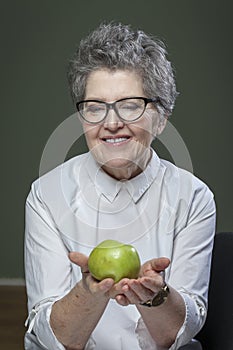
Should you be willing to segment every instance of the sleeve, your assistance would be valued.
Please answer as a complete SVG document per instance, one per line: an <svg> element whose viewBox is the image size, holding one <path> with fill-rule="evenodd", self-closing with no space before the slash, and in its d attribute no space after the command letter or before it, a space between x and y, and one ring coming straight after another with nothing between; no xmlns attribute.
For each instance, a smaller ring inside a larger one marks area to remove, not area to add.
<svg viewBox="0 0 233 350"><path fill-rule="evenodd" d="M187 220L184 226L177 230L174 240L174 246L171 266L168 278L168 283L176 289L183 297L186 308L186 315L184 323L177 335L175 343L171 346L170 350L174 350L188 343L199 331L202 327L206 319L208 303L208 290L210 274L212 250L215 232L216 214L216 210L213 195L206 185L201 183L194 193L191 204L188 208Z"/></svg>
<svg viewBox="0 0 233 350"><path fill-rule="evenodd" d="M65 350L62 344L58 342L50 326L50 315L53 303L67 294L71 287L71 265L68 256L68 252L59 235L59 234L46 206L40 198L38 188L33 185L26 202L25 215L25 273L28 301L28 309L29 315L25 325L29 326L25 336L25 350L48 349L50 350L57 349Z"/></svg>

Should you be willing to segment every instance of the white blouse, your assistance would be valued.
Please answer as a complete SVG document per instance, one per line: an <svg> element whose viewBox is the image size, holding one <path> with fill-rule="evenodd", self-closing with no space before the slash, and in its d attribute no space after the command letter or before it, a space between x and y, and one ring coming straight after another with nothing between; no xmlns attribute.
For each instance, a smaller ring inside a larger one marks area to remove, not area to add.
<svg viewBox="0 0 233 350"><path fill-rule="evenodd" d="M26 202L25 267L29 316L27 322L28 328L25 338L25 350L49 349L65 349L55 336L49 324L50 314L53 303L64 296L81 278L80 268L69 261L67 252L76 251L89 255L94 246L106 239L113 239L132 244L138 250L142 263L152 258L165 256L172 260L165 277L167 283L179 291L184 299L186 307L186 317L175 342L170 349L174 350L189 342L200 329L206 318L208 287L213 239L215 231L215 206L212 193L206 185L187 171L178 168L168 161L160 160L153 150L153 155L145 171L129 181L117 181L105 173L97 164L90 153L75 157L51 171L34 182ZM110 300L108 306L84 349L109 350L148 350L157 349L134 305L123 307L117 304L114 300Z"/></svg>

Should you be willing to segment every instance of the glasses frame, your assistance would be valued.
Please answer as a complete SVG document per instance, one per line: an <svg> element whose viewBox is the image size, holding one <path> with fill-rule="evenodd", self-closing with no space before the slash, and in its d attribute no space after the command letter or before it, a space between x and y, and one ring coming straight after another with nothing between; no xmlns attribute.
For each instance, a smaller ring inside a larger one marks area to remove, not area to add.
<svg viewBox="0 0 233 350"><path fill-rule="evenodd" d="M99 124L103 122L106 118L109 112L109 110L114 110L119 119L129 124L130 123L134 122L140 118L143 114L149 102L150 103L159 103L162 105L161 101L159 97L154 98L136 97L127 97L118 100L112 103L108 103L100 100L90 99L92 100L82 100L76 103L76 107L80 115L84 121L90 124ZM139 99L144 101L144 108L141 114L136 118L129 121L130 120L125 119L120 116L116 107L116 103L129 99ZM106 107L106 112L104 117L99 121L98 122L86 120L81 111L80 108L80 104L84 103L85 102L96 102L103 103Z"/></svg>

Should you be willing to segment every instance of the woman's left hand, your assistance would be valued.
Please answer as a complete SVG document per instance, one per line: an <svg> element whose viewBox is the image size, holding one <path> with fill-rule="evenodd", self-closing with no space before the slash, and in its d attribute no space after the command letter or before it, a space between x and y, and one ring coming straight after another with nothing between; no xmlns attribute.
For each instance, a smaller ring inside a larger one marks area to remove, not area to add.
<svg viewBox="0 0 233 350"><path fill-rule="evenodd" d="M138 279L129 279L125 278L120 281L113 286L109 292L110 297L115 299L120 305L125 306L132 304L139 304L153 298L164 285L164 270L170 265L170 260L167 258L161 257L163 258L156 258L144 263L141 267Z"/></svg>

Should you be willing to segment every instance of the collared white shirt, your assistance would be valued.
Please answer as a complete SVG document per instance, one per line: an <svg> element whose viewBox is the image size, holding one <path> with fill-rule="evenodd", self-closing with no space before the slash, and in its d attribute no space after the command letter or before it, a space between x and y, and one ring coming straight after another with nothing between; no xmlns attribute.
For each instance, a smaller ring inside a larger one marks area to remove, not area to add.
<svg viewBox="0 0 233 350"><path fill-rule="evenodd" d="M97 244L106 239L113 239L134 245L140 255L141 263L156 257L166 256L172 261L166 272L166 281L182 294L186 307L186 317L175 342L170 349L174 350L187 343L198 332L206 317L208 286L212 247L215 230L215 206L212 193L206 185L187 171L178 168L172 163L159 159L154 150L151 160L144 172L129 181L118 181L106 174L95 161L90 152L71 159L34 182L26 203L25 256L25 268L29 310L28 329L25 338L25 350L64 349L53 333L49 323L51 309L54 302L64 296L82 278L79 267L71 263L67 256L69 251L78 251L88 255ZM108 350L151 350L156 348L134 304L123 308L114 301L110 300L106 310L92 334L85 349Z"/></svg>

